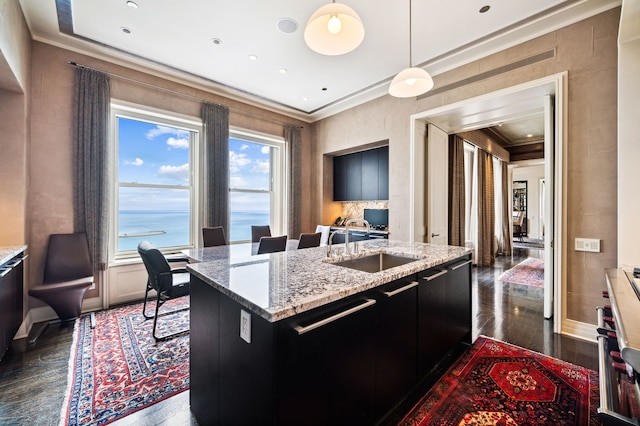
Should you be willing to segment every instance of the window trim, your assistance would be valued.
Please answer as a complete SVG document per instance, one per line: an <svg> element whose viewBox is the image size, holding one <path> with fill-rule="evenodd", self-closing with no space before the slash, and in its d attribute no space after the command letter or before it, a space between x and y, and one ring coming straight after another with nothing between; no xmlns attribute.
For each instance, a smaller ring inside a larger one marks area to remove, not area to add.
<svg viewBox="0 0 640 426"><path fill-rule="evenodd" d="M270 154L270 161L271 179L269 191L261 190L234 189L229 186L229 193L236 192L265 193L269 192L271 194L270 201L271 205L270 226L274 235L282 235L286 234L286 214L287 210L286 205L287 200L286 191L286 162L287 156L286 151L287 147L284 138L256 131L249 130L233 126L230 126L229 133L229 138L239 139L266 145L277 148L278 150L278 155ZM229 243L236 244L250 242L250 240L237 240ZM229 216L231 216L231 209L229 209Z"/></svg>
<svg viewBox="0 0 640 426"><path fill-rule="evenodd" d="M189 186L190 206L190 225L189 234L191 243L187 245L160 248L162 252L168 254L177 253L184 249L189 249L198 246L200 233L202 196L201 191L200 179L203 143L202 144L203 126L201 120L182 114L137 104L112 98L110 106L110 125L111 135L110 139L112 160L110 180L111 193L109 202L110 206L109 221L111 231L109 233L109 263L136 258L139 254L134 250L117 252L118 215L119 207L118 189L122 186L129 187L152 188L182 188ZM118 117L181 128L190 132L190 149L189 158L190 166L189 185L166 185L139 183L127 183L120 185L118 178L118 153L119 146L117 121Z"/></svg>

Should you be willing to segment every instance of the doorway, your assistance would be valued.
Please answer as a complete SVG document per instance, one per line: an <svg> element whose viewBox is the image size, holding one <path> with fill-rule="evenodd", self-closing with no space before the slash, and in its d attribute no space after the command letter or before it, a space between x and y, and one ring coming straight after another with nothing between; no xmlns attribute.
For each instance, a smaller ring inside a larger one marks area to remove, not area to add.
<svg viewBox="0 0 640 426"><path fill-rule="evenodd" d="M562 309L564 244L562 238L563 231L562 227L563 207L562 198L563 178L563 142L565 138L564 122L566 113L566 73L561 73L516 86L415 114L411 116L410 189L410 235L413 241L419 241L420 235L424 228L424 218L425 194L423 182L426 174L424 159L424 128L428 125L434 125L449 134L480 129L519 118L542 110L553 119L549 123L545 119L545 131L553 143L545 145L552 147L551 152L544 152L547 164L545 175L547 199L557 203L546 215L545 266L549 264L549 281L545 280L545 318L555 317L554 331L559 334L565 314Z"/></svg>

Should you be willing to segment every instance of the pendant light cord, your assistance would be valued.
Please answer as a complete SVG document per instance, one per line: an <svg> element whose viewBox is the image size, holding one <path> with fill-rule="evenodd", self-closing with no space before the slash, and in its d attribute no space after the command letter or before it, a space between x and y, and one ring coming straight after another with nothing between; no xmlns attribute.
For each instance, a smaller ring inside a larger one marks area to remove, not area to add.
<svg viewBox="0 0 640 426"><path fill-rule="evenodd" d="M409 66L411 69L412 65L412 2L413 1L409 0L409 42L410 40L409 49Z"/></svg>

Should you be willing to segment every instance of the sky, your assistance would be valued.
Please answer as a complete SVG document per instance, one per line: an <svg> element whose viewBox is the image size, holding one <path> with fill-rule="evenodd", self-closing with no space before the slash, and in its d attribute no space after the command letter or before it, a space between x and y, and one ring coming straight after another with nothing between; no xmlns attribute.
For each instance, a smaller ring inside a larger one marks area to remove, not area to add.
<svg viewBox="0 0 640 426"><path fill-rule="evenodd" d="M173 185L189 185L189 130L119 117L118 122L119 141L118 164L119 182L130 182ZM229 145L230 187L241 189L269 189L269 168L270 148L265 145L230 137ZM140 188L120 188L120 210L188 210L189 202L189 192L183 190ZM269 196L243 193L231 193L231 211L269 211Z"/></svg>

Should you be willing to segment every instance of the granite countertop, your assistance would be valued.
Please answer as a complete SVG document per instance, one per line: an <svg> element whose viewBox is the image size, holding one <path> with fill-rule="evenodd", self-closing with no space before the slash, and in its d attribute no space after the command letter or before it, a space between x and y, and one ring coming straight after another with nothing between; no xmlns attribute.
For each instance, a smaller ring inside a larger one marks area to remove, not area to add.
<svg viewBox="0 0 640 426"><path fill-rule="evenodd" d="M10 261L14 257L25 251L27 247L26 245L13 245L9 246L0 246L0 266L4 266L4 264Z"/></svg>
<svg viewBox="0 0 640 426"><path fill-rule="evenodd" d="M392 281L438 265L470 253L469 249L460 247L413 243L391 240L369 240L359 242L359 254L348 257L360 257L381 252L416 258L417 261L375 273L364 272L328 263L338 261L343 257L327 258L327 247L322 247L251 256L233 256L230 248L225 246L202 249L201 258L204 262L188 264L187 268L192 274L270 322L274 322L379 286ZM333 247L344 247L343 243Z"/></svg>

